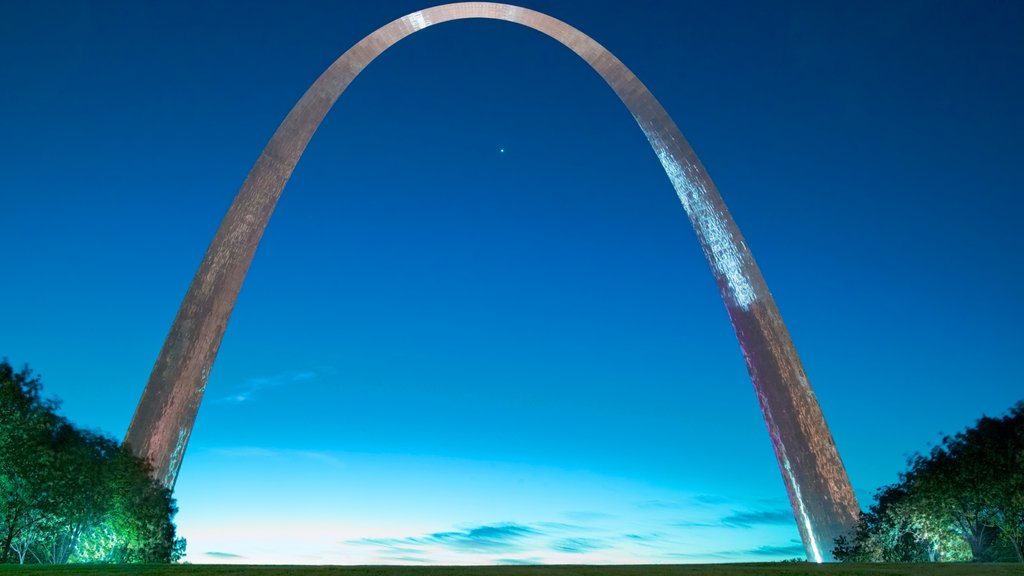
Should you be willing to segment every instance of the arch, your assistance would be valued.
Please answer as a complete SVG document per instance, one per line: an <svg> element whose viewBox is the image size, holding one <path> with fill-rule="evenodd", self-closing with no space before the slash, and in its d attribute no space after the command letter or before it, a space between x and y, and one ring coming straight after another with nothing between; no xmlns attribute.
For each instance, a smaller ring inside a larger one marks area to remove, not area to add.
<svg viewBox="0 0 1024 576"><path fill-rule="evenodd" d="M504 20L529 27L555 39L580 56L608 83L639 124L682 202L708 260L739 341L760 404L809 560L831 560L832 541L853 527L859 508L830 432L786 328L757 265L712 180L669 115L637 77L624 64L594 40L564 22L532 10L500 3L468 2L437 6L412 13L375 30L347 51L320 76L288 114L258 158L217 231L192 282L153 369L124 440L139 455L152 461L156 478L169 488L173 487L217 351L242 283L280 194L309 141L330 108L360 71L390 46L421 29L448 21L472 18Z"/></svg>

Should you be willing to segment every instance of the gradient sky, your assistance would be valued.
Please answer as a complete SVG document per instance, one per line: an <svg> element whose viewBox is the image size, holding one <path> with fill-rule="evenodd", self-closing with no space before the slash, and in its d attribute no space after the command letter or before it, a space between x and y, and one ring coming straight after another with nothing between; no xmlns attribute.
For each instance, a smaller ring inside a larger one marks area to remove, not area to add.
<svg viewBox="0 0 1024 576"><path fill-rule="evenodd" d="M783 559L804 554L755 396L709 269L679 202L640 130L606 85L575 55L539 33L506 22L460 21L426 29L381 55L348 89L314 138L287 187L256 256L226 334L178 481L179 525L191 562L332 563L692 562ZM1021 377L1024 184L1024 5L1019 2L576 2L522 2L580 28L626 62L671 113L715 180L762 268L807 369L862 505L904 468L906 456L1024 397ZM3 217L0 354L35 369L75 423L122 437L172 319L222 215L273 130L313 80L348 47L386 22L428 5L417 2L101 2L0 0L0 200Z"/></svg>

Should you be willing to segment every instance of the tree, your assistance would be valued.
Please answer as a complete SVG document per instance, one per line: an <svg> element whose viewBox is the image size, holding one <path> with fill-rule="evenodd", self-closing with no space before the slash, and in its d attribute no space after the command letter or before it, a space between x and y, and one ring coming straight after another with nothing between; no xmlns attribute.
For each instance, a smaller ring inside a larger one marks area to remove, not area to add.
<svg viewBox="0 0 1024 576"><path fill-rule="evenodd" d="M24 541L46 517L53 505L53 453L49 448L51 431L61 422L55 413L56 403L40 397L41 383L27 367L16 373L7 361L0 362L0 539L0 562L9 562L13 543L18 539L20 546L19 560L24 560Z"/></svg>
<svg viewBox="0 0 1024 576"><path fill-rule="evenodd" d="M102 528L105 533L116 535L114 543L109 549L109 561L120 562L165 563L178 560L183 552L184 541L175 538L175 528L171 520L177 510L169 491L152 480L149 466L123 447L114 455L111 481L112 495Z"/></svg>
<svg viewBox="0 0 1024 576"><path fill-rule="evenodd" d="M981 468L982 462L967 455L952 454L944 447L939 447L927 458L917 456L910 471L903 479L918 511L940 524L953 527L959 535L970 547L973 561L985 560L985 554L996 534L994 527L991 522L991 482L987 479L988 473Z"/></svg>
<svg viewBox="0 0 1024 576"><path fill-rule="evenodd" d="M931 560L933 550L930 542L920 531L911 497L906 488L900 485L892 485L880 489L875 496L876 503L872 505L868 511L862 512L852 540L844 537L837 539L834 555L837 560L845 562L922 562Z"/></svg>
<svg viewBox="0 0 1024 576"><path fill-rule="evenodd" d="M177 510L172 495L151 477L148 465L115 440L105 435L79 429L57 414L57 402L41 398L41 382L26 368L17 373L4 358L0 363L0 547L0 562L24 562L53 563L82 562L156 563L178 561L184 554L185 540L177 538L173 518Z"/></svg>
<svg viewBox="0 0 1024 576"><path fill-rule="evenodd" d="M75 552L82 535L93 527L102 523L114 493L110 482L112 456L117 450L117 441L94 433L80 431L67 422L56 429L53 445L57 470L53 470L54 487L59 497L53 512L47 520L46 554L50 564L66 564Z"/></svg>
<svg viewBox="0 0 1024 576"><path fill-rule="evenodd" d="M875 497L876 502L861 517L854 535L836 540L835 557L843 561L987 561L1024 560L1024 404L1020 401L1004 417L994 418L984 416L973 426L951 437L946 437L928 456L915 455L897 483L880 489Z"/></svg>
<svg viewBox="0 0 1024 576"><path fill-rule="evenodd" d="M1000 539L1010 547L1018 561L1024 562L1024 551L1021 546L1024 539L1024 402L1019 402L1002 418L982 417L975 426L955 436L947 442L949 454L961 462L961 468L966 470L967 481L975 483L973 492L984 501L983 521L993 528L994 535L993 540Z"/></svg>

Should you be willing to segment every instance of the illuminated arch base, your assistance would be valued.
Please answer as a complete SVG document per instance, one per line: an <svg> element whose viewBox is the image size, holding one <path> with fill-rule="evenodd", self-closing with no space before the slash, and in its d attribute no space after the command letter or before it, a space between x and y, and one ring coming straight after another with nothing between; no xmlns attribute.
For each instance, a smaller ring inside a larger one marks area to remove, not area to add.
<svg viewBox="0 0 1024 576"><path fill-rule="evenodd" d="M575 52L603 77L636 119L662 164L689 217L709 262L746 359L809 560L830 561L833 540L854 525L859 509L830 432L781 317L750 252L714 184L669 115L630 70L594 40L565 23L535 11L498 3L469 2L443 5L416 12L387 24L363 39L333 63L296 104L265 147L222 222L196 274L158 358L124 441L139 455L151 459L157 479L172 489L219 345L251 260L281 193L310 138L342 92L367 64L396 42L428 26L458 19L485 18L514 22L546 34Z"/></svg>

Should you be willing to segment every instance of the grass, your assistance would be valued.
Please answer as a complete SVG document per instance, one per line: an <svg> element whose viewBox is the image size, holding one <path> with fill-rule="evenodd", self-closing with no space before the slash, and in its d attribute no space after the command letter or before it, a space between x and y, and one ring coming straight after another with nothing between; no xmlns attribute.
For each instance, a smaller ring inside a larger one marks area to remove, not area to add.
<svg viewBox="0 0 1024 576"><path fill-rule="evenodd" d="M1024 564L835 564L819 565L807 563L763 563L758 564L649 565L619 566L568 565L548 566L423 567L419 566L279 566L257 565L250 566L228 565L78 565L36 566L0 565L0 575L13 574L28 576L74 575L89 576L318 576L608 576L809 576L816 575L839 576L1024 576Z"/></svg>

